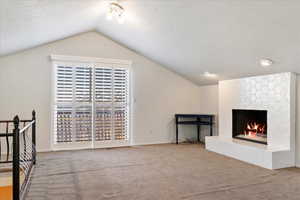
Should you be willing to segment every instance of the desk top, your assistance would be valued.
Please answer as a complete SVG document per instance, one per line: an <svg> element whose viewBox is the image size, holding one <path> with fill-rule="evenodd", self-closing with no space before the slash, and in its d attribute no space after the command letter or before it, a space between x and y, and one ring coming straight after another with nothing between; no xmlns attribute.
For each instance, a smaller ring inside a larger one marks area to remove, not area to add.
<svg viewBox="0 0 300 200"><path fill-rule="evenodd" d="M175 117L187 118L196 117L214 117L214 115L210 114L175 114Z"/></svg>

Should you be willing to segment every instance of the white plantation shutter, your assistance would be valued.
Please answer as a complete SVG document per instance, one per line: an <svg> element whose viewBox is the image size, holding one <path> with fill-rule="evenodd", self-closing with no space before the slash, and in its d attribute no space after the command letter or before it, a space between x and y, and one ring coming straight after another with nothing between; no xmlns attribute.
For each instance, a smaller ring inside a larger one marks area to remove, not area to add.
<svg viewBox="0 0 300 200"><path fill-rule="evenodd" d="M54 144L66 144L75 143L121 141L125 141L129 139L129 69L118 64L81 63L55 62L55 92L54 113Z"/></svg>
<svg viewBox="0 0 300 200"><path fill-rule="evenodd" d="M88 66L83 66L85 67L80 66L74 68L74 91L75 96L74 102L75 100L74 106L75 112L74 116L75 130L74 132L75 136L75 141L77 142L92 141L92 67Z"/></svg>
<svg viewBox="0 0 300 200"><path fill-rule="evenodd" d="M112 135L113 131L113 127L112 106L96 106L95 127L95 140L98 141L102 141L111 140L113 139Z"/></svg>
<svg viewBox="0 0 300 200"><path fill-rule="evenodd" d="M124 140L128 139L128 122L127 124L128 118L128 106L124 105L125 106L119 106L115 107L114 112L114 134L115 140Z"/></svg>
<svg viewBox="0 0 300 200"><path fill-rule="evenodd" d="M73 68L68 66L58 66L56 70L56 102L59 103L72 103L73 99Z"/></svg>
<svg viewBox="0 0 300 200"><path fill-rule="evenodd" d="M56 79L55 110L54 108L55 116L54 114L55 122L54 126L55 128L55 142L58 143L81 142L86 141L92 141L92 67L87 65L69 64L67 65L61 65L57 66L56 73Z"/></svg>
<svg viewBox="0 0 300 200"><path fill-rule="evenodd" d="M112 102L113 98L113 68L105 66L95 66L95 102L96 108L95 113L96 111L95 120L95 140L98 141L113 140L113 130L113 106Z"/></svg>
<svg viewBox="0 0 300 200"><path fill-rule="evenodd" d="M128 86L129 78L129 74L127 69L121 68L115 68L114 71L113 87L114 95L114 136L116 140L126 140L128 135L128 117L129 105L128 101L129 91L129 84Z"/></svg>
<svg viewBox="0 0 300 200"><path fill-rule="evenodd" d="M73 127L72 116L72 110L73 110L72 106L70 106L64 105L66 106L60 105L62 106L58 105L55 107L54 114L54 127L55 133L54 137L55 143L67 143L72 142L72 137L73 139L72 132Z"/></svg>
<svg viewBox="0 0 300 200"><path fill-rule="evenodd" d="M90 67L75 67L75 77L74 75L75 83L75 102L78 103L91 103L92 101L92 68Z"/></svg>
<svg viewBox="0 0 300 200"><path fill-rule="evenodd" d="M55 100L56 104L54 107L54 121L55 137L54 139L56 143L60 143L65 142L65 143L72 142L73 135L72 134L73 125L72 120L72 114L73 106L72 108L73 96L73 68L69 66L64 66L58 65L56 69L56 86L55 84L56 89Z"/></svg>
<svg viewBox="0 0 300 200"><path fill-rule="evenodd" d="M95 118L96 130L95 128L96 141L111 140L111 139L118 140L128 140L128 115L129 105L128 101L129 89L129 73L128 69L122 68L118 68L103 66L95 66L95 90L96 114Z"/></svg>
<svg viewBox="0 0 300 200"><path fill-rule="evenodd" d="M114 101L117 103L127 104L128 102L128 91L129 93L128 87L129 89L128 82L128 70L126 69L125 69L118 68L114 69L114 81L113 85L114 91Z"/></svg>
<svg viewBox="0 0 300 200"><path fill-rule="evenodd" d="M77 106L75 109L75 134L76 142L91 141L92 141L92 107L90 106Z"/></svg>
<svg viewBox="0 0 300 200"><path fill-rule="evenodd" d="M112 102L113 94L113 84L112 86L113 80L113 68L107 67L96 67L95 70L95 99L96 103L110 103Z"/></svg>

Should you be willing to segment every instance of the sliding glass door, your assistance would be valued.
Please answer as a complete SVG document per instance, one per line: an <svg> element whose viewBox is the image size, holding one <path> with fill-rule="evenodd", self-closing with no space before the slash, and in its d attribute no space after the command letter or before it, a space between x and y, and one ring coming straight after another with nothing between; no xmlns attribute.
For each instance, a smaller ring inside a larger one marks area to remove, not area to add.
<svg viewBox="0 0 300 200"><path fill-rule="evenodd" d="M128 65L109 63L83 63L55 62L54 85L53 123L53 149L60 149L83 148L95 148L129 145L129 92L129 70Z"/></svg>

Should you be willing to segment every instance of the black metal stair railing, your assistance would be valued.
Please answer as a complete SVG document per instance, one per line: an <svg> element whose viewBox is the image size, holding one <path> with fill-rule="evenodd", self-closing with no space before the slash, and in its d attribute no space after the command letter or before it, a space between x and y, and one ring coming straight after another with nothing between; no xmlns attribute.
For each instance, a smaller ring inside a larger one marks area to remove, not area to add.
<svg viewBox="0 0 300 200"><path fill-rule="evenodd" d="M33 167L36 163L36 115L35 111L32 111L32 120L20 120L18 116L15 116L13 120L8 120L0 121L0 125L4 123L5 129L5 133L0 133L0 164L10 165L12 173L12 199L17 200L24 199L25 195L27 191L27 187L30 180L31 174ZM23 126L20 130L20 125ZM4 141L2 140L4 137Z"/></svg>

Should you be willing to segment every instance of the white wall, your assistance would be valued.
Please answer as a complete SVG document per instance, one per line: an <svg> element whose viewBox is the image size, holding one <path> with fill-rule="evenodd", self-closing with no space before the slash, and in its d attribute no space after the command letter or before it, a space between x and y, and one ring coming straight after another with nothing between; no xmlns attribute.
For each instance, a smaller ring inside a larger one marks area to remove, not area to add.
<svg viewBox="0 0 300 200"><path fill-rule="evenodd" d="M200 113L201 109L201 99L206 99L205 95L201 98L199 87L187 80L156 63L114 42L95 32L90 32L83 34L38 47L12 55L0 58L0 119L12 119L15 114L19 114L21 118L31 118L31 109L36 109L37 113L37 146L39 151L46 151L50 150L50 139L51 135L50 128L51 114L50 110L51 102L51 63L49 58L50 54L81 56L120 59L133 60L132 75L132 84L133 94L135 101L132 108L133 120L133 144L140 144L163 143L173 142L175 133L174 124L174 113ZM188 130L194 130L194 128L183 128L184 132L188 132Z"/></svg>
<svg viewBox="0 0 300 200"><path fill-rule="evenodd" d="M200 88L201 100L199 101L201 109L201 112L208 114L217 114L218 112L218 95L219 97L218 89L218 85L210 85L206 86L201 86Z"/></svg>
<svg viewBox="0 0 300 200"><path fill-rule="evenodd" d="M218 133L218 89L218 85L209 85L207 86L201 86L200 88L200 92L201 98L199 102L200 103L201 113L207 114L211 114L215 115L214 123L215 123L213 130L213 135L217 135ZM210 134L210 130L208 126L202 126L201 129L201 140L204 141L204 137L209 135Z"/></svg>

